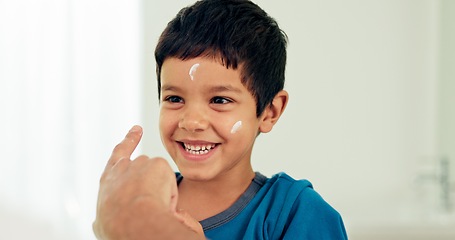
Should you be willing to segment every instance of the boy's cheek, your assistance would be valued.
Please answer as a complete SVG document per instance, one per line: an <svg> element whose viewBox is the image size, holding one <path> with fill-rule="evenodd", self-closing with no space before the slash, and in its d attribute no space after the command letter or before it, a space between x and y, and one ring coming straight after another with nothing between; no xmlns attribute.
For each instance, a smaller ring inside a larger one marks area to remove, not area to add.
<svg viewBox="0 0 455 240"><path fill-rule="evenodd" d="M238 135L242 135L243 132L246 127L246 122L244 121L240 118L232 118L228 120L225 120L222 127L223 134L227 137L231 138L234 137L234 138Z"/></svg>
<svg viewBox="0 0 455 240"><path fill-rule="evenodd" d="M176 124L175 123L176 119L179 119L177 115L178 114L173 113L173 112L166 109L161 109L159 115L159 123L160 127L166 125Z"/></svg>
<svg viewBox="0 0 455 240"><path fill-rule="evenodd" d="M234 134L241 130L243 123L240 119L239 121L235 122L230 130L230 133L233 134Z"/></svg>

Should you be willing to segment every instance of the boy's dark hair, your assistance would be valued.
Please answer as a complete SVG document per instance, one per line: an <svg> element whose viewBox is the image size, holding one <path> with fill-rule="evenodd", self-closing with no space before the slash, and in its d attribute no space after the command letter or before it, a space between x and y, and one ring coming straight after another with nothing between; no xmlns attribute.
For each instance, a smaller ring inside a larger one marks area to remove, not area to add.
<svg viewBox="0 0 455 240"><path fill-rule="evenodd" d="M174 19L170 21L160 37L155 52L155 58L157 63L156 70L158 82L158 93L160 97L161 85L161 68L166 58L175 57L184 60L201 56L206 57L219 58L225 67L235 69L241 66L241 81L256 99L256 113L259 117L275 96L284 86L285 73L287 36L278 26L277 22L258 6L247 0L203 0L197 2L193 5L182 9Z"/></svg>

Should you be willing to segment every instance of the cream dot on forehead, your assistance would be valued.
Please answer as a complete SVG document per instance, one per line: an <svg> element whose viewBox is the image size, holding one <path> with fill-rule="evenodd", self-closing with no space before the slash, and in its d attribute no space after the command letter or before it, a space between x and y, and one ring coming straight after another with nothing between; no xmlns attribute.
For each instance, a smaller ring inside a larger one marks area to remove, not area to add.
<svg viewBox="0 0 455 240"><path fill-rule="evenodd" d="M242 121L237 121L232 127L230 132L232 133L232 134L237 132L241 127L242 125Z"/></svg>
<svg viewBox="0 0 455 240"><path fill-rule="evenodd" d="M191 67L189 71L189 75L191 80L194 80L194 75L197 69L200 65L201 64L197 63L195 64Z"/></svg>

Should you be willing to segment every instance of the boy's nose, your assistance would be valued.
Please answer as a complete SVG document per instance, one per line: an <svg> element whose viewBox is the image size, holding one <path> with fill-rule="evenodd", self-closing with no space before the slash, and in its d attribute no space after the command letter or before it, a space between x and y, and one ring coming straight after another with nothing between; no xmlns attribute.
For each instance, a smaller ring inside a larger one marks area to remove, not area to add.
<svg viewBox="0 0 455 240"><path fill-rule="evenodd" d="M182 116L179 122L179 128L184 129L191 132L195 132L202 131L208 128L209 123L208 121L200 111L194 110L187 110Z"/></svg>

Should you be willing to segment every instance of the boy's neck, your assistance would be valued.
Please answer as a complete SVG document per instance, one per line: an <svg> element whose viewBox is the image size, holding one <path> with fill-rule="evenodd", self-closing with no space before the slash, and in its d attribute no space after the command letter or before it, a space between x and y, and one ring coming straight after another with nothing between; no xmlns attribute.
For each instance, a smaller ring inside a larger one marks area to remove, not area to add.
<svg viewBox="0 0 455 240"><path fill-rule="evenodd" d="M188 190L195 191L201 190L204 194L215 194L220 195L216 192L224 193L228 190L233 190L247 188L250 184L252 179L254 178L255 174L252 169L237 174L221 175L214 179L206 181L194 181L189 179L183 178L179 185L179 192Z"/></svg>
<svg viewBox="0 0 455 240"><path fill-rule="evenodd" d="M179 200L178 207L187 211L188 213L199 221L215 215L227 209L243 194L250 184L255 175L255 174L251 168L243 171L244 172L233 174L220 176L212 181L191 181L193 180L183 178L179 186Z"/></svg>

